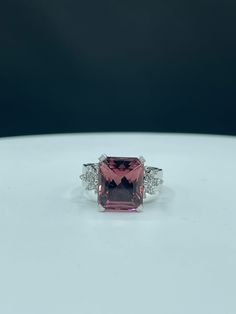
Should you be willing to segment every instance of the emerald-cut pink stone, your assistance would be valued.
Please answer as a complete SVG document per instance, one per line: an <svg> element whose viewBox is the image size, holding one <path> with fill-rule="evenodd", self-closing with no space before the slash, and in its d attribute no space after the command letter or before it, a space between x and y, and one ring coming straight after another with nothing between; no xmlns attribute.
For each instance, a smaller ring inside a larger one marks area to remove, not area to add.
<svg viewBox="0 0 236 314"><path fill-rule="evenodd" d="M144 166L138 158L132 157L107 157L99 163L98 182L98 204L106 211L137 211L143 202L144 180Z"/></svg>

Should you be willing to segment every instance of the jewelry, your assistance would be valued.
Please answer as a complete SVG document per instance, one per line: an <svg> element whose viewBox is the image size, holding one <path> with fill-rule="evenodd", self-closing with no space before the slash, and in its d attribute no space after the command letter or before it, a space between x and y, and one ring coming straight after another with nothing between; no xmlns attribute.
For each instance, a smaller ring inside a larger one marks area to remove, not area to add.
<svg viewBox="0 0 236 314"><path fill-rule="evenodd" d="M91 163L83 164L83 172L80 177L82 181L85 191L90 191L97 196L97 202L101 211L140 211L143 204L143 200L150 196L159 194L161 186L163 182L162 178L163 174L163 170L156 167L144 166L145 160L142 156L138 158L134 157L107 157L106 155L102 155L99 159L99 163Z"/></svg>

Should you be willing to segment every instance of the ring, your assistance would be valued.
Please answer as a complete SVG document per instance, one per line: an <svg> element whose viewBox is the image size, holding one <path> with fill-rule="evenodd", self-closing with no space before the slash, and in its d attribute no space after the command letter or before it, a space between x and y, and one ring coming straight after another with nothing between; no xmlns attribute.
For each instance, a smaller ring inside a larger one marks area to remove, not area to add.
<svg viewBox="0 0 236 314"><path fill-rule="evenodd" d="M143 201L147 199L151 196L155 196L159 194L163 181L163 173L162 169L156 167L144 166L145 160L143 157L107 157L106 155L102 155L99 159L98 163L89 163L83 164L83 170L80 176L85 191L90 192L96 197L98 205L101 211L140 211L143 205Z"/></svg>

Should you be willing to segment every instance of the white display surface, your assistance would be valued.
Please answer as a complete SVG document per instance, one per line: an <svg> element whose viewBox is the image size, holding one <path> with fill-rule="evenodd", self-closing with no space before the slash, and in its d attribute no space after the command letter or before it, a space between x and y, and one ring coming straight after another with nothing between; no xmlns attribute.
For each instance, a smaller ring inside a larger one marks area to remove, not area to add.
<svg viewBox="0 0 236 314"><path fill-rule="evenodd" d="M93 134L21 137L0 140L0 314L145 314L236 314L236 137L159 134L124 134ZM104 213L97 211L96 204L82 198L79 176L83 162L95 162L102 153L121 156L145 156L147 165L163 167L165 184L158 201L147 203L142 213Z"/></svg>

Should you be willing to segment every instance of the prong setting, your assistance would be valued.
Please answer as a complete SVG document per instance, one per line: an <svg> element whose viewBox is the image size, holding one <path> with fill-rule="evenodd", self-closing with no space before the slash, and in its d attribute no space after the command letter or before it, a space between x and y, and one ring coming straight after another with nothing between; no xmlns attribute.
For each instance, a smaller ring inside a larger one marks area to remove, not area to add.
<svg viewBox="0 0 236 314"><path fill-rule="evenodd" d="M146 161L144 157L142 156L139 157L140 162L144 165L144 164Z"/></svg>
<svg viewBox="0 0 236 314"><path fill-rule="evenodd" d="M99 159L99 162L103 162L107 157L106 154L102 154L98 159Z"/></svg>

